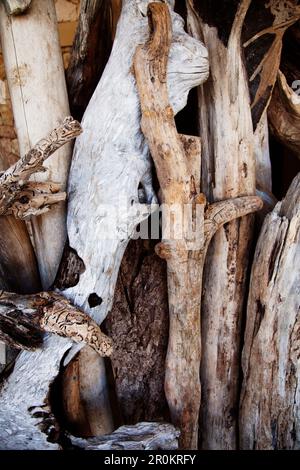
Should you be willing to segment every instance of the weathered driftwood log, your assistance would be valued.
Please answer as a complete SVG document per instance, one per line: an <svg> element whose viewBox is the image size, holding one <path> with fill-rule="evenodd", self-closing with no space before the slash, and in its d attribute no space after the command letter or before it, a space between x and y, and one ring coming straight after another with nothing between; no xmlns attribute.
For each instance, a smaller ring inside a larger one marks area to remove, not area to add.
<svg viewBox="0 0 300 470"><path fill-rule="evenodd" d="M299 351L300 347L299 336L300 327L299 306L300 262L300 173L294 180L286 196L265 219L256 248L252 269L250 288L247 310L247 319L242 364L244 376L240 405L240 423L239 427L240 445L242 449L300 449L300 417L299 413L300 401L299 375L300 371Z"/></svg>
<svg viewBox="0 0 300 470"><path fill-rule="evenodd" d="M77 447L87 450L174 450L178 449L178 439L179 431L169 424L148 422L142 422L132 426L122 426L110 435L103 436L85 440L78 438L71 437L72 444Z"/></svg>
<svg viewBox="0 0 300 470"><path fill-rule="evenodd" d="M31 176L39 172L45 172L47 168L43 166L43 162L64 145L69 142L81 133L81 125L71 117L67 117L60 126L53 130L49 135L38 142L35 146L10 168L0 175L0 216L13 214L17 218L25 218L39 215L49 210L50 206L65 199L67 194L60 191L62 185L52 182L36 182L28 181Z"/></svg>
<svg viewBox="0 0 300 470"><path fill-rule="evenodd" d="M256 0L243 0L230 4L217 2L188 0L188 21L190 30L195 37L202 37L209 49L211 76L199 92L199 121L202 144L202 189L210 202L239 195L254 194L256 183L255 159L265 170L259 192L272 206L272 200L269 196L270 187L270 167L268 153L262 146L263 121L277 75L284 31L299 18L299 9L294 1L284 3L274 0L263 2ZM202 371L203 399L201 415L202 448L227 449L236 447L239 370L239 349L241 318L243 308L249 246L251 242L251 217L237 222L233 222L220 231L214 239L209 250L205 273L205 288L203 300L203 317L202 330L203 348Z"/></svg>
<svg viewBox="0 0 300 470"><path fill-rule="evenodd" d="M166 78L169 49L172 39L172 31L169 11L166 5L154 3L149 5L148 11L151 34L150 40L143 46L138 47L134 60L134 69L141 102L142 116L142 130L148 142L155 165L162 193L162 202L170 208L177 203L182 215L190 204L194 213L192 222L195 226L196 236L194 240L190 239L192 233L186 233L180 238L176 232L176 222L170 231L169 223L163 230L162 241L157 247L157 253L167 260L170 319L169 340L166 368L165 390L173 422L181 428L180 445L184 448L197 448L198 440L198 419L201 393L199 381L201 348L200 313L202 277L203 266L208 244L218 228L228 221L254 211L261 207L261 200L255 196L216 203L208 208L204 217L205 197L200 194L200 150L196 137L180 137L177 132L172 109L169 102Z"/></svg>
<svg viewBox="0 0 300 470"><path fill-rule="evenodd" d="M300 158L300 97L289 86L283 73L279 71L276 84L268 111L268 115L272 132L278 140L290 149Z"/></svg>
<svg viewBox="0 0 300 470"><path fill-rule="evenodd" d="M71 112L77 119L81 118L92 95L98 83L102 73L109 58L115 33L117 21L119 17L121 9L121 0L82 0L80 3L80 15L69 64L66 74L67 85L70 103Z"/></svg>
<svg viewBox="0 0 300 470"><path fill-rule="evenodd" d="M115 33L117 21L119 17L121 8L121 0L81 0L80 5L80 12L78 24L66 77L71 112L77 119L81 119L84 112L102 74L110 54ZM97 434L103 431L109 433L112 429L112 425L107 426L102 423L108 419L108 414L104 414L100 406L97 411L97 397L99 385L99 377L105 370L103 362L95 353L92 358L91 350L87 351L84 348L64 372L63 385L63 402L67 419L73 429L81 429L82 436ZM101 387L101 395L105 394L105 381ZM91 399L91 394L95 395L95 404ZM68 258L68 247L64 253ZM59 274L65 277L61 268ZM96 426L97 416L100 422ZM74 380L75 375L79 380ZM78 400L73 400L75 395ZM89 362L85 363L88 358Z"/></svg>
<svg viewBox="0 0 300 470"><path fill-rule="evenodd" d="M76 140L69 181L68 231L70 245L82 261L83 269L76 285L63 291L65 295L91 315L97 322L101 323L111 308L120 263L130 237L138 223L149 215L149 204L156 201L151 180L151 164L148 146L140 130L140 108L132 68L133 55L137 45L145 41L148 33L147 19L144 12L149 1L124 0L123 6L110 59L86 111L82 121L84 138ZM189 89L201 81L202 76L207 74L207 61L205 48L185 33L182 19L172 11L174 38L170 53L168 81L172 104L176 113L185 106Z"/></svg>
<svg viewBox="0 0 300 470"><path fill-rule="evenodd" d="M112 352L112 343L110 339L100 331L99 326L88 316L73 306L63 296L49 292L44 292L37 294L23 296L2 291L0 294L0 340L4 341L10 345L16 348L31 350L41 346L43 338L41 332L48 332L72 339L76 343L86 343L98 353L102 356L109 356Z"/></svg>
<svg viewBox="0 0 300 470"><path fill-rule="evenodd" d="M25 155L32 146L57 126L63 117L69 115L69 110L62 57L58 34L56 14L53 0L32 0L30 8L23 15L13 16L7 15L3 2L0 2L0 31L2 51L12 104L14 118L21 155ZM32 229L34 244L42 282L44 289L49 289L54 280L61 258L66 238L65 205L62 201L52 211L32 220ZM38 181L53 181L62 185L64 191L71 157L71 144L58 151L48 163L47 173L38 176Z"/></svg>
<svg viewBox="0 0 300 470"><path fill-rule="evenodd" d="M119 202L117 195L118 191L127 203L138 203L139 183L144 187L143 201L152 202L154 195L151 185L151 166L148 147L140 130L140 118L139 103L134 78L131 72L133 54L137 45L145 40L148 34L147 20L141 11L148 2L137 2L133 0L125 0L123 4L122 15L118 26L115 43L110 60L83 119L83 124L85 139L77 141L70 177L69 195L70 199L68 228L70 243L81 259L82 272L77 285L65 291L66 295L100 323L107 314L111 306L112 298L120 262L128 240L128 235L145 215L134 215L119 219L113 240L103 239L102 234L111 221L110 217L102 219L103 211L101 204L112 204L115 208ZM71 345L67 340L53 336L44 346L42 351L21 353L5 389L5 397L9 396L17 381L27 384L22 397L24 411L21 422L33 432L32 448L36 438L37 448L48 447L45 435L35 427L25 406L26 402L42 405L45 394L35 395L33 390L38 382L38 389L48 390L51 382L59 370L59 363ZM188 91L207 71L207 60L203 46L184 32L183 23L179 16L172 12L174 31L174 41L170 52L169 73L169 85L172 104L176 112L185 105ZM17 434L18 427L13 424L15 420L15 410L13 404L10 409L8 398L5 398L6 405L1 411L1 417L9 432L11 425ZM124 223L130 226L125 238L118 239L119 233L124 227ZM21 446L22 439L27 444L27 437L21 432L15 444ZM28 382L28 376L34 376L33 383ZM26 360L26 374L21 365ZM198 68L199 60L203 67ZM56 353L51 355L53 348ZM93 256L97 252L99 257Z"/></svg>
<svg viewBox="0 0 300 470"><path fill-rule="evenodd" d="M22 14L30 7L31 1L32 0L2 0L5 5L8 14L11 15L18 15Z"/></svg>

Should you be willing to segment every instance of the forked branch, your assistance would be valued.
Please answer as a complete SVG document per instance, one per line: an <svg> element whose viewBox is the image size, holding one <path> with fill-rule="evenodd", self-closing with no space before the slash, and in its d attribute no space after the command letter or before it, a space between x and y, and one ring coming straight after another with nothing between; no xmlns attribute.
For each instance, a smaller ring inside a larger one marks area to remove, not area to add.
<svg viewBox="0 0 300 470"><path fill-rule="evenodd" d="M85 343L92 348L102 356L109 356L112 352L112 341L105 335L101 331L98 325L87 315L75 307L67 300L62 296L52 292L42 292L38 294L28 295L22 295L6 292L0 292L0 339L14 347L24 349L31 350L41 346L43 339L43 333L48 332L72 339L76 343Z"/></svg>
<svg viewBox="0 0 300 470"><path fill-rule="evenodd" d="M261 200L254 196L220 202L208 207L205 215L205 198L200 192L200 144L189 146L187 136L180 137L176 128L173 111L169 102L166 78L169 51L172 38L171 26L168 5L159 3L151 3L148 8L149 23L151 36L146 44L137 48L134 60L134 70L141 104L142 116L141 128L148 142L157 173L165 206L171 206L175 204L180 207L183 215L186 204L192 207L192 218L199 236L196 240L201 241L191 249L187 233L179 238L174 227L172 236L170 231L163 228L162 241L157 247L157 253L167 260L168 274L168 287L170 319L168 350L166 364L165 391L173 423L181 429L180 444L182 448L197 448L198 440L198 420L201 396L200 378L201 342L200 316L202 277L206 251L211 238L221 225L233 219L261 209ZM190 138L196 143L198 138ZM199 152L195 156L195 148Z"/></svg>

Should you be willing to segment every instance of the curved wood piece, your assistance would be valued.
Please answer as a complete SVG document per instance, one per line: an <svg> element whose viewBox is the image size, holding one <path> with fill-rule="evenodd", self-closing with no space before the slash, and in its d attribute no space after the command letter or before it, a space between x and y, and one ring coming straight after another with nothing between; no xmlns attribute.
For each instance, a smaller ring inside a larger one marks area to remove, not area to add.
<svg viewBox="0 0 300 470"><path fill-rule="evenodd" d="M300 158L300 98L289 86L283 73L279 70L277 80L273 93L271 102L268 111L268 115L272 132L279 141L294 152L297 157Z"/></svg>
<svg viewBox="0 0 300 470"><path fill-rule="evenodd" d="M196 156L193 147L186 146L187 137L183 138L178 135L172 109L169 103L166 76L169 48L172 39L169 12L166 5L155 3L149 5L148 12L151 36L149 41L143 46L138 46L134 60L134 69L141 103L142 117L141 126L149 145L159 180L165 210L175 204L182 215L186 206L192 206L192 223L196 225L196 243L191 247L190 233L179 237L174 224L172 232L167 224L163 227L162 241L156 248L157 254L167 260L170 320L169 341L166 368L165 390L173 423L181 428L180 444L182 448L197 448L198 440L198 420L201 393L199 376L201 352L200 315L202 272L208 243L215 232L220 226L228 221L257 210L261 207L261 200L255 196L225 201L211 206L207 211L206 223L204 219L205 198L199 191L200 153ZM208 77L204 74L197 77L199 82ZM196 158L191 159L190 151Z"/></svg>

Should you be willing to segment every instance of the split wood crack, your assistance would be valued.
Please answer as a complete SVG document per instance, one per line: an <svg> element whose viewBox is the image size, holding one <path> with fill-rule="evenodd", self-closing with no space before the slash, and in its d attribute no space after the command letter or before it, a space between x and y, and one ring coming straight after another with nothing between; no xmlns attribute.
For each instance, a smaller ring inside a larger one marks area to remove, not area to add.
<svg viewBox="0 0 300 470"><path fill-rule="evenodd" d="M76 137L81 133L81 127L79 123L71 117L67 117L60 126L55 129L45 138L41 140L26 154L6 171L0 175L0 216L13 214L16 218L23 219L39 215L49 210L50 206L66 199L66 193L61 191L61 186L54 182L38 182L28 181L33 174L46 171L43 162L62 146Z"/></svg>
<svg viewBox="0 0 300 470"><path fill-rule="evenodd" d="M166 78L169 51L172 39L171 21L168 6L160 3L150 3L148 9L150 40L144 45L137 48L134 60L134 70L142 110L141 128L148 142L162 192L162 202L167 205L179 204L183 208L185 204L199 205L202 212L202 226L197 229L203 233L202 246L195 250L190 250L187 239L169 238L163 230L162 242L157 246L157 253L167 260L169 306L170 321L168 352L166 362L165 391L173 423L181 429L180 443L181 448L196 449L198 442L198 420L201 398L200 376L201 342L201 318L200 314L201 300L202 276L206 253L211 238L223 224L261 209L262 205L261 199L255 196L247 196L218 202L206 207L205 198L200 192L200 141L198 137L178 136L173 111L169 103ZM190 141L194 143L193 151L185 144ZM195 145L199 150L196 158Z"/></svg>

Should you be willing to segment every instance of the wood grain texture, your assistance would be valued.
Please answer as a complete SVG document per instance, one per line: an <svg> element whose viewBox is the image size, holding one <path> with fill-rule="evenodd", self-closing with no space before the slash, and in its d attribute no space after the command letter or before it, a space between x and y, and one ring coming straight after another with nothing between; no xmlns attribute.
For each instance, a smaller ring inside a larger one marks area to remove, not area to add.
<svg viewBox="0 0 300 470"><path fill-rule="evenodd" d="M149 203L157 201L152 185L151 164L148 146L140 129L140 110L135 81L132 71L133 55L137 45L146 41L148 30L147 20L139 10L149 2L136 2L136 0L125 0L117 29L115 41L109 61L85 113L82 123L84 133L76 140L69 181L68 230L70 245L82 260L87 269L81 275L76 286L64 290L64 294L91 315L100 324L111 309L115 286L120 263L130 235L140 221L149 215ZM173 39L170 51L168 70L168 83L171 103L176 114L185 104L188 92L195 82L195 76L207 72L207 67L203 70L197 65L201 62L204 50L198 42L185 33L181 18L172 11ZM142 193L142 213L134 216L119 214L115 224L111 218L121 202L134 210ZM89 297L93 293L97 295L100 304L91 308L88 301ZM101 235L107 232L115 226L111 237L106 239ZM109 216L103 216L103 207L109 206ZM87 187L84 181L90 182Z"/></svg>
<svg viewBox="0 0 300 470"><path fill-rule="evenodd" d="M18 15L23 14L27 11L31 4L31 0L4 0L3 4L4 3L8 14L11 15Z"/></svg>
<svg viewBox="0 0 300 470"><path fill-rule="evenodd" d="M141 422L134 426L122 426L113 433L111 435L84 440L76 438L72 438L72 442L76 447L88 450L161 450L174 450L178 449L178 436L179 432L170 424L161 423Z"/></svg>
<svg viewBox="0 0 300 470"><path fill-rule="evenodd" d="M69 109L60 44L59 40L54 0L32 0L30 8L26 14L15 16L8 16L2 1L0 7L0 29L3 57L11 99L16 129L21 155L25 155L33 146L37 142L58 125L65 116L69 115ZM62 254L66 237L66 224L65 220L66 212L64 203L60 203L51 213L41 215L32 222L33 239L42 283L44 289L49 289L54 280ZM53 181L62 185L64 191L71 157L71 144L59 150L48 162L47 171L43 176L39 175L38 181Z"/></svg>
<svg viewBox="0 0 300 470"><path fill-rule="evenodd" d="M77 343L86 343L99 354L106 357L112 353L112 343L110 339L102 333L98 325L85 314L74 307L63 297L57 294L49 292L44 292L36 294L23 296L2 291L0 294L0 338L12 346L23 349L28 349L30 350L42 345L42 337L41 332L47 332L70 338Z"/></svg>
<svg viewBox="0 0 300 470"><path fill-rule="evenodd" d="M71 117L67 117L60 126L56 128L47 136L42 139L13 165L0 175L0 216L13 214L17 218L26 218L39 215L48 211L52 205L65 199L66 194L60 191L61 186L53 182L28 182L29 178L36 173L45 172L46 168L43 165L44 161L64 145L69 142L81 133L81 125Z"/></svg>
<svg viewBox="0 0 300 470"><path fill-rule="evenodd" d="M81 119L88 103L99 81L109 57L111 50L116 29L116 25L121 11L122 4L121 0L82 0L80 4L80 11L79 20L73 45L70 60L66 74L67 83L71 112L77 119Z"/></svg>
<svg viewBox="0 0 300 470"><path fill-rule="evenodd" d="M300 422L299 411L300 401L299 378L299 352L300 346L299 337L300 325L299 308L300 262L300 173L294 180L286 196L265 219L256 248L252 269L247 311L247 318L242 363L244 377L241 395L239 432L240 436L240 445L242 449L300 449Z"/></svg>
<svg viewBox="0 0 300 470"><path fill-rule="evenodd" d="M268 115L272 132L275 137L284 145L291 150L300 159L300 97L289 86L283 73L279 71L275 88L272 97L268 111Z"/></svg>
<svg viewBox="0 0 300 470"><path fill-rule="evenodd" d="M156 247L156 253L167 261L169 309L170 319L168 351L166 361L165 391L173 423L181 429L180 448L195 449L198 443L198 418L201 398L200 377L201 342L200 313L203 266L209 242L217 230L228 221L254 211L261 207L261 200L254 196L218 202L208 207L204 214L206 199L200 192L200 147L198 138L178 135L173 111L169 103L166 76L169 50L172 39L172 32L169 11L166 5L154 3L148 6L150 38L146 44L138 47L134 59L134 68L142 111L141 127L149 145L160 185L162 202L169 208L176 203L181 215L188 204L194 208L192 218L195 225L196 238L192 247L191 233L183 233L181 237L176 232L178 221L170 228L170 221L163 225L161 242ZM208 77L198 75L198 83L204 80Z"/></svg>

